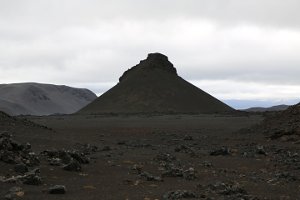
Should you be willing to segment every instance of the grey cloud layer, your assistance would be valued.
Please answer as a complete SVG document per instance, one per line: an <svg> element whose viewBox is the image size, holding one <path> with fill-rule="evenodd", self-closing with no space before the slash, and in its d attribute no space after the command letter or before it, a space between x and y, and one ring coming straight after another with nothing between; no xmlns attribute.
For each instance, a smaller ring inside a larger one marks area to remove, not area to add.
<svg viewBox="0 0 300 200"><path fill-rule="evenodd" d="M1 0L0 16L3 19L11 20L18 23L19 21L40 24L64 25L69 24L90 24L100 19L130 18L157 19L162 19L178 17L197 18L205 18L214 20L218 22L227 22L227 25L238 23L248 23L268 25L272 26L299 27L300 21L300 15L298 10L300 6L300 2L297 0L222 0L127 0L113 0L109 1L97 0L45 0L41 1L31 0L19 0L9 1Z"/></svg>
<svg viewBox="0 0 300 200"><path fill-rule="evenodd" d="M1 0L0 17L19 21L22 17L25 23L27 20L39 23L42 17L45 23L58 24L71 23L88 23L101 18L111 19L114 18L138 18L161 19L177 17L196 17L213 19L217 21L226 21L230 24L234 22L264 23L268 25L293 26L299 26L300 19L300 15L298 11L300 4L299 0L220 0L131 0L113 0L109 1L97 0L45 0L41 1L31 0L19 0L9 1Z"/></svg>
<svg viewBox="0 0 300 200"><path fill-rule="evenodd" d="M183 77L190 80L230 80L240 82L257 82L271 84L295 85L300 84L299 74L300 56L300 12L298 12L300 1L296 0L191 0L114 0L110 1L82 0L18 0L10 1L0 0L0 79L4 82L37 81L82 86L98 82L102 89L109 85L104 83L116 82L124 70L138 63L139 59L144 59L147 53L157 51L167 54Z"/></svg>

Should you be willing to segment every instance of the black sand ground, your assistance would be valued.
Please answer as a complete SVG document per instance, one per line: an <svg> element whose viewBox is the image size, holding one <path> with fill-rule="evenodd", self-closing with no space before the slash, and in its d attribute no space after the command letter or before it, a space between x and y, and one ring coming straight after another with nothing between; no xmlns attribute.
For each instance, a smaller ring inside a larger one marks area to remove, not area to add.
<svg viewBox="0 0 300 200"><path fill-rule="evenodd" d="M170 191L187 190L194 193L197 199L299 199L300 192L300 156L299 145L279 140L271 140L261 133L254 130L250 132L248 128L262 121L262 116L258 115L245 116L217 115L190 115L124 116L79 115L71 116L31 117L34 122L51 127L54 131L40 129L18 130L14 132L15 140L30 142L34 151L38 152L51 148L67 149L78 143L87 143L98 146L99 151L91 156L91 163L83 166L82 172L70 172L55 166L49 166L46 160L42 160L40 167L43 184L38 186L20 185L26 193L21 199L116 199L145 200L164 199L163 196L172 198L166 194ZM166 166L175 166L181 170L186 171L184 177L166 177ZM46 192L51 185L65 185L67 189L66 195L53 195ZM13 165L0 162L0 176L14 176ZM8 190L17 184L5 183L0 183L0 197L4 196ZM187 170L191 176L186 176ZM161 177L163 182L156 179Z"/></svg>

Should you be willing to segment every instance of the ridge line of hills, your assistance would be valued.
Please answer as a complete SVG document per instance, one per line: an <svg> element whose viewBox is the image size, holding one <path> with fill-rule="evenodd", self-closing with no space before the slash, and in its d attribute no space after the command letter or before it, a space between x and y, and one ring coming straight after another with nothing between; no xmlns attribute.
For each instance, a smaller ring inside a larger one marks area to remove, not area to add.
<svg viewBox="0 0 300 200"><path fill-rule="evenodd" d="M39 115L62 114L69 114L73 113L77 111L98 97L91 91L87 89L79 88L75 88L63 85L59 85L40 83L28 82L25 83L0 84L0 110L5 112L11 115Z"/></svg>

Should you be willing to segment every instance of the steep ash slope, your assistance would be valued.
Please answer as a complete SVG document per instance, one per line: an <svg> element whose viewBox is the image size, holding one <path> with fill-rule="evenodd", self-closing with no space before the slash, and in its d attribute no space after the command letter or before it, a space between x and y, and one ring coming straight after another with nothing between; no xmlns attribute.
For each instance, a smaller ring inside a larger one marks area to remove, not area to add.
<svg viewBox="0 0 300 200"><path fill-rule="evenodd" d="M166 56L159 53L152 53L148 55L147 59L143 60L137 65L126 71L119 79L119 83L94 101L78 112L80 113L90 114L93 113L213 113L234 111L230 107L198 88L178 76L176 70Z"/></svg>

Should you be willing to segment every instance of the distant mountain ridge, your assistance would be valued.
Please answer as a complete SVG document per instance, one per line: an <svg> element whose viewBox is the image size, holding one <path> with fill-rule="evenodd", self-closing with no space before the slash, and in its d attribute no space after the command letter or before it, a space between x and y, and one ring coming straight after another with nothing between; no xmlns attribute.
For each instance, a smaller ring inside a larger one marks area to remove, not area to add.
<svg viewBox="0 0 300 200"><path fill-rule="evenodd" d="M90 114L113 113L222 113L235 111L232 108L200 89L178 76L176 68L172 64L165 55L158 53L150 53L147 58L125 72L119 79L119 83L96 99L96 100L79 111L79 114Z"/></svg>
<svg viewBox="0 0 300 200"><path fill-rule="evenodd" d="M242 110L244 111L249 112L260 112L275 111L283 111L289 108L289 105L276 105L278 106L266 107L268 108L264 107L254 107L246 109Z"/></svg>
<svg viewBox="0 0 300 200"><path fill-rule="evenodd" d="M88 89L74 88L62 85L45 84L37 83L14 83L12 84L0 84L0 110L7 113L11 115L47 115L59 113L62 114L69 114L73 113L77 111L98 97Z"/></svg>

